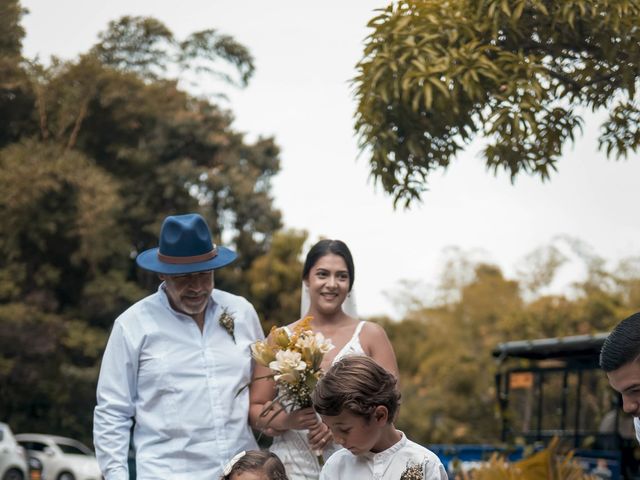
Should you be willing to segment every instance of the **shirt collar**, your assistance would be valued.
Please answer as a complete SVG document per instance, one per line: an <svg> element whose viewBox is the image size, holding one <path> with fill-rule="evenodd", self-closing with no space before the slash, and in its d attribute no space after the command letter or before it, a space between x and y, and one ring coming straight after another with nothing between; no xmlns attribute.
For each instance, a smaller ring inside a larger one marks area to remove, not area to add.
<svg viewBox="0 0 640 480"><path fill-rule="evenodd" d="M386 460L387 458L392 456L406 445L407 439L403 432L399 431L401 435L401 439L390 447L380 452L376 453L370 451L363 455L372 460Z"/></svg>

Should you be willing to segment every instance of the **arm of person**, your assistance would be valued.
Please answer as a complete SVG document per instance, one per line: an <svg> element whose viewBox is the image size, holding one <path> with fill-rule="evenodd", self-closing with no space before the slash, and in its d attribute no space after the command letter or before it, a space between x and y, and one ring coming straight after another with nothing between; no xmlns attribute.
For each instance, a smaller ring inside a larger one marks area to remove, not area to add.
<svg viewBox="0 0 640 480"><path fill-rule="evenodd" d="M272 378L267 377L273 373L270 369L254 362L253 376L249 387L250 391L249 421L252 428L261 431L267 435L272 436L276 436L282 434L285 429L283 419L285 412L277 413L282 410L281 405L274 402L276 395L276 388L275 383Z"/></svg>
<svg viewBox="0 0 640 480"><path fill-rule="evenodd" d="M116 321L103 356L97 390L97 405L94 411L94 443L98 462L105 480L128 480L129 476L127 463L130 440L130 432L135 412L133 399L137 383L136 379L138 364L138 357L127 338L121 325Z"/></svg>
<svg viewBox="0 0 640 480"><path fill-rule="evenodd" d="M399 380L399 371L395 354L393 347L384 329L378 324L371 322L367 322L361 333L361 341L363 348L367 354L381 366L394 375Z"/></svg>
<svg viewBox="0 0 640 480"><path fill-rule="evenodd" d="M311 407L297 410L287 413L279 403L274 401L277 395L276 385L272 378L263 378L274 373L268 368L257 363L254 368L253 377L250 387L250 398L249 419L252 427L270 436L277 436L290 429L302 429L311 428L319 422L314 410Z"/></svg>
<svg viewBox="0 0 640 480"><path fill-rule="evenodd" d="M323 421L319 421L309 429L307 436L309 442L310 448L314 451L323 451L324 449L333 439L332 435L327 425L322 422Z"/></svg>

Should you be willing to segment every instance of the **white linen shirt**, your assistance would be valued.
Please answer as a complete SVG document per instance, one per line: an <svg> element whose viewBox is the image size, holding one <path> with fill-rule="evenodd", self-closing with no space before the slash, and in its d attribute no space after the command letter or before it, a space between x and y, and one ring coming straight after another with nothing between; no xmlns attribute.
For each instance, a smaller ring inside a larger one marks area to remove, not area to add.
<svg viewBox="0 0 640 480"><path fill-rule="evenodd" d="M389 448L379 453L369 452L363 455L356 456L346 449L340 449L329 458L323 467L320 476L320 480L353 480L357 479L386 480L400 480L402 474L408 466L416 464L423 465L424 480L447 480L448 476L444 467L438 457L431 451L411 441L402 433L401 440Z"/></svg>
<svg viewBox="0 0 640 480"><path fill-rule="evenodd" d="M137 480L169 480L218 479L226 462L240 451L258 448L248 423L249 395L247 387L238 395L241 388L250 382L252 371L250 344L264 337L255 309L246 299L214 289L205 312L204 327L202 333L191 317L174 310L170 305L162 283L157 292L137 302L116 319L102 361L97 391L97 405L94 412L94 441L97 459L106 480L129 480L127 458L130 439L130 429L134 418L133 442L136 452ZM235 344L230 334L219 324L219 318L224 309L234 317Z"/></svg>
<svg viewBox="0 0 640 480"><path fill-rule="evenodd" d="M635 429L636 437L639 443L640 443L640 419L637 417L633 417L634 429Z"/></svg>

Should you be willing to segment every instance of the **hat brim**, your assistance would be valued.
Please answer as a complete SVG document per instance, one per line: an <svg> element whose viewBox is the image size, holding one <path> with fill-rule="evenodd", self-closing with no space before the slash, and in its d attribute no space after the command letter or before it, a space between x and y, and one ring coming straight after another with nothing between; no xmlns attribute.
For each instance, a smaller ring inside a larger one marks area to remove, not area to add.
<svg viewBox="0 0 640 480"><path fill-rule="evenodd" d="M217 254L214 258L201 262L182 264L176 264L161 262L158 258L158 248L153 248L145 251L139 254L136 259L137 265L146 270L161 274L174 275L178 275L212 270L223 267L231 263L237 258L237 254L233 251L225 247L217 246Z"/></svg>

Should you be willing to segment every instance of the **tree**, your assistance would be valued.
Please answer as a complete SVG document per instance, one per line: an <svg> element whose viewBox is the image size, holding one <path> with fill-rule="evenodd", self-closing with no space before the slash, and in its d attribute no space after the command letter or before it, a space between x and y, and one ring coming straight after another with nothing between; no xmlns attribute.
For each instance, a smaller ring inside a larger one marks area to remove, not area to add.
<svg viewBox="0 0 640 480"><path fill-rule="evenodd" d="M16 430L47 430L89 441L98 369L107 334L117 314L158 286L156 276L137 270L134 259L138 252L157 245L160 224L166 215L194 211L204 214L213 230L216 242L233 247L239 254L239 260L216 274L216 286L249 296L248 273L256 259L266 254L281 223L280 212L272 206L271 179L279 170L279 149L272 138L261 138L249 144L233 127L233 115L205 97L197 97L179 88L181 77L172 78L167 72L181 72L188 68L235 74L239 85L247 83L254 69L249 52L231 38L212 31L198 32L180 42L156 19L126 17L112 24L90 51L70 61L53 58L48 66L20 56L20 8L18 2L9 2L8 14L0 18L16 41L0 47L12 55L11 75L0 72L0 114L0 158L0 216L4 222L0 237L0 411Z"/></svg>
<svg viewBox="0 0 640 480"><path fill-rule="evenodd" d="M300 318L301 286L303 265L301 260L302 248L307 238L307 233L303 231L288 230L274 233L269 250L254 261L247 275L250 291L249 295L261 317L261 322L266 334L274 326L282 326L287 325Z"/></svg>
<svg viewBox="0 0 640 480"><path fill-rule="evenodd" d="M567 140L572 140L583 124L579 109L604 110L610 114L603 124L598 146L618 158L635 151L640 143L640 109L636 97L640 68L640 5L632 0L452 0L399 0L381 11L369 24L373 30L367 39L354 83L357 101L356 124L362 147L369 153L371 174L394 199L394 204L419 200L432 170L443 169L477 136L485 136L483 156L490 171L506 170L513 180L521 173L537 175L544 181L549 178Z"/></svg>
<svg viewBox="0 0 640 480"><path fill-rule="evenodd" d="M177 41L170 30L161 22L154 18L123 16L119 20L110 22L107 31L100 34L100 42L92 48L92 53L96 55L101 63L121 70L132 71L145 78L154 79L161 78L169 66L176 66L182 70L190 70L216 76L227 82L241 86L246 86L255 70L252 57L247 48L228 35L222 34L213 29L209 29L192 33L189 37L182 41ZM231 73L226 72L225 63L234 70L237 78Z"/></svg>
<svg viewBox="0 0 640 480"><path fill-rule="evenodd" d="M22 42L25 32L20 23L20 19L25 12L18 0L3 0L0 4L0 51L0 148L10 142L16 141L24 130L28 129L30 115L33 110L34 99L26 87L27 81L25 73L21 66L23 58L21 54Z"/></svg>
<svg viewBox="0 0 640 480"><path fill-rule="evenodd" d="M550 294L538 289L531 297L531 286L548 284L558 269L563 244L559 242L536 250L520 268L523 280L506 278L498 267L479 261L475 261L456 250L451 250L442 270L439 294L419 305L415 298L407 297L409 308L404 318L399 322L377 319L385 328L393 345L398 361L403 399L398 425L410 437L422 443L471 443L494 442L499 439L494 380L495 362L491 353L499 342L608 332L619 320L640 309L640 299L637 295L640 276L637 259L626 259L611 268L585 245L573 239L568 246L581 253L577 258L587 266L585 278L575 284L573 295ZM592 411L604 413L609 406L596 405L598 396L586 390L582 402L591 405Z"/></svg>

